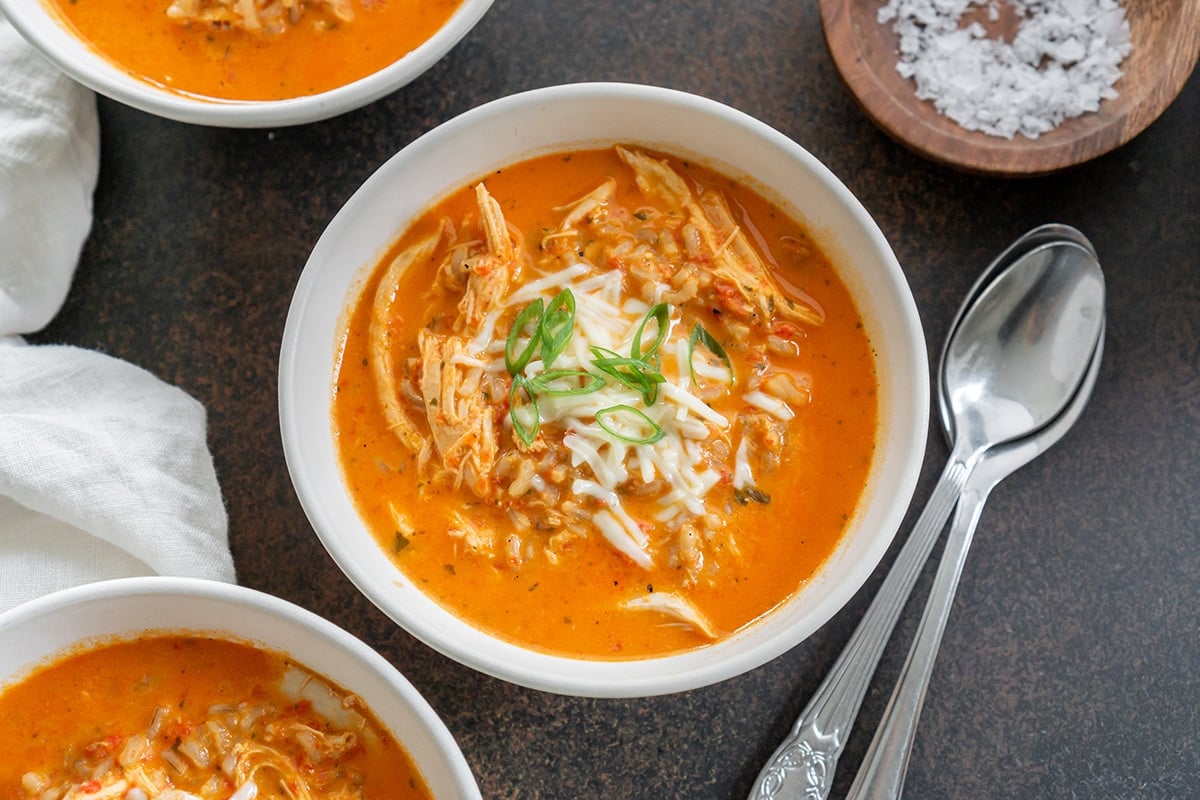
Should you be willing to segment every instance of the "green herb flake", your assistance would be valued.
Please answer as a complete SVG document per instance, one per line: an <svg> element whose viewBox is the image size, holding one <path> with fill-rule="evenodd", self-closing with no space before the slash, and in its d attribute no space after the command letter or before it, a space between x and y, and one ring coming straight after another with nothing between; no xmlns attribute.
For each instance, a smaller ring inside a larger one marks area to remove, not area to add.
<svg viewBox="0 0 1200 800"><path fill-rule="evenodd" d="M751 501L766 505L770 503L771 499L770 495L754 487L746 487L745 489L734 489L734 500L743 506L748 505Z"/></svg>

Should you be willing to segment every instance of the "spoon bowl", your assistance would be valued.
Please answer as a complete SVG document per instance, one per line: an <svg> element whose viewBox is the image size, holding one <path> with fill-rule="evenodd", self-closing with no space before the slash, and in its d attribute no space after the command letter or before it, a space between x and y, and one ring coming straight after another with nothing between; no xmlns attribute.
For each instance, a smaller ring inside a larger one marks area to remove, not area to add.
<svg viewBox="0 0 1200 800"><path fill-rule="evenodd" d="M941 376L946 370L947 350L967 311L972 307L979 295L993 283L997 275L1034 250L1048 245L1066 242L1073 243L1084 249L1093 259L1097 258L1094 247L1088 238L1074 227L1056 223L1040 225L1022 235L997 256L980 274L965 296L949 328L946 340L940 353L935 375ZM936 405L939 415L942 432L948 445L953 445L954 428L948 404L939 389Z"/></svg>
<svg viewBox="0 0 1200 800"><path fill-rule="evenodd" d="M971 304L949 336L939 372L943 422L949 421L949 435L972 452L1034 433L1057 415L1078 386L1085 373L1103 321L1104 281L1094 251L1072 240L1062 239L1039 244L1021 253L996 278L972 298Z"/></svg>

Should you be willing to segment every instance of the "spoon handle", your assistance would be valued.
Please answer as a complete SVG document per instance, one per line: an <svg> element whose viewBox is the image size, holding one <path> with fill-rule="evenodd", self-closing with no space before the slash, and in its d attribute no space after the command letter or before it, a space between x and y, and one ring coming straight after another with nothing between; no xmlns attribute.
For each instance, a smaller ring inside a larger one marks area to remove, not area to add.
<svg viewBox="0 0 1200 800"><path fill-rule="evenodd" d="M882 652L911 591L976 461L976 454L964 459L956 451L945 467L925 507L870 606L838 659L791 730L761 771L749 796L750 800L822 800L828 795L836 765Z"/></svg>
<svg viewBox="0 0 1200 800"><path fill-rule="evenodd" d="M941 639L947 623L968 550L987 498L995 483L979 471L973 474L986 479L969 481L958 503L938 569L912 645L895 689L847 796L847 800L900 800L918 722Z"/></svg>

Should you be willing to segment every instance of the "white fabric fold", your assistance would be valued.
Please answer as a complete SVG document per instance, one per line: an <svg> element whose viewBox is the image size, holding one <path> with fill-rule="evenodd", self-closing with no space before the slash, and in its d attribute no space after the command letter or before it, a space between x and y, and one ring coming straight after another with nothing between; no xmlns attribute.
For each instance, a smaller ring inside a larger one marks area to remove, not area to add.
<svg viewBox="0 0 1200 800"><path fill-rule="evenodd" d="M227 538L227 519L207 441L206 411L198 401L139 367L104 354L70 346L26 344L22 336L42 329L62 307L92 221L92 197L99 169L99 126L94 95L57 71L28 46L0 14L0 611L54 590L102 579L153 574L189 576L232 582L236 578Z"/></svg>
<svg viewBox="0 0 1200 800"><path fill-rule="evenodd" d="M91 226L92 196L98 174L99 128L94 95L55 69L21 38L0 13L0 335L27 333L42 329L58 311L67 295L81 247Z"/></svg>

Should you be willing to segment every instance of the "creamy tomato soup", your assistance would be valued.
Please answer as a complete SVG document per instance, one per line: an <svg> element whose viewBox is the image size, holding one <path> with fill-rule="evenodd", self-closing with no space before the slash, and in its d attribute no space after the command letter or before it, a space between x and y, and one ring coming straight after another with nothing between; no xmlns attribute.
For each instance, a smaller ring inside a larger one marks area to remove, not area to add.
<svg viewBox="0 0 1200 800"><path fill-rule="evenodd" d="M0 795L3 800L57 800L61 798L106 798L110 800L317 800L431 800L430 793L407 752L352 694L280 654L237 642L195 636L151 635L136 639L109 642L66 655L0 692Z"/></svg>
<svg viewBox="0 0 1200 800"><path fill-rule="evenodd" d="M746 185L672 156L621 147L545 156L502 169L444 199L413 224L383 259L348 312L336 373L333 428L348 490L384 553L425 592L475 626L537 650L589 658L631 658L687 650L722 639L769 612L798 590L829 557L859 501L875 448L877 413L875 361L853 299L810 232Z"/></svg>
<svg viewBox="0 0 1200 800"><path fill-rule="evenodd" d="M461 4L459 0L197 0L43 0L82 39L107 60L151 83L189 94L228 100L279 100L316 94L344 85L383 69L423 43L442 27Z"/></svg>

